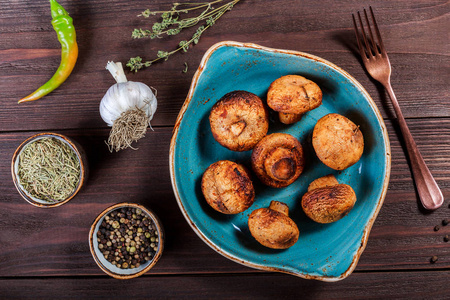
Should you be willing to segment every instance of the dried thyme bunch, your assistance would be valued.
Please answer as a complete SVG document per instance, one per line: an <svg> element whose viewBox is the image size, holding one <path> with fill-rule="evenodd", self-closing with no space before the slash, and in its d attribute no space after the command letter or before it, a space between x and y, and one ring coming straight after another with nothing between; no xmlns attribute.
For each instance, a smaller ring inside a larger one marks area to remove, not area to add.
<svg viewBox="0 0 450 300"><path fill-rule="evenodd" d="M33 197L53 203L65 200L75 191L78 185L80 176L80 164L76 153L65 143L56 138L42 138L31 143L22 150L19 157L18 170L18 175L20 183L24 189L30 193Z"/></svg>
<svg viewBox="0 0 450 300"><path fill-rule="evenodd" d="M167 11L151 11L147 9L138 16L148 17L159 14L161 15L161 22L154 23L151 30L141 29L133 29L132 37L136 39L143 38L160 38L164 36L176 35L180 33L184 28L188 28L197 25L202 21L203 25L199 26L193 35L190 40L184 40L180 41L177 48L171 52L161 50L157 52L157 58L147 61L145 61L139 56L130 59L126 65L133 71L137 71L145 67L149 67L155 62L162 59L167 60L173 54L179 51L187 52L190 46L198 43L201 36L208 28L215 24L218 19L226 12L232 9L234 5L241 0L233 0L216 8L213 7L213 4L221 3L224 0L217 0L212 2L190 3L173 3L171 9ZM201 10L201 13L194 17L181 18L180 14L185 14L197 10Z"/></svg>

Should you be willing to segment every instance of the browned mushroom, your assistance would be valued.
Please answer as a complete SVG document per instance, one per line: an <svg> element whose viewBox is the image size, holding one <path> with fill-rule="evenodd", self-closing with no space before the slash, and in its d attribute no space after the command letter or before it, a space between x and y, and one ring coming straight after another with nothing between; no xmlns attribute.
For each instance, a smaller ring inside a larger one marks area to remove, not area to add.
<svg viewBox="0 0 450 300"><path fill-rule="evenodd" d="M301 205L306 215L313 220L319 223L332 223L346 216L354 206L356 199L356 195L353 189L349 185L343 184L339 184L333 175L328 175L312 182L308 188L308 192L302 197Z"/></svg>
<svg viewBox="0 0 450 300"><path fill-rule="evenodd" d="M290 247L297 242L299 235L299 231L297 226L293 220L288 215L289 208L286 204L276 201L271 201L269 208L261 208L253 211L249 217L248 224L251 234L258 242L267 247L275 249L285 249Z"/></svg>
<svg viewBox="0 0 450 300"><path fill-rule="evenodd" d="M295 75L287 75L277 79L270 85L267 96L267 105L279 114L280 121L285 124L291 124L300 120L303 114L321 105L322 101L322 91L316 83L301 76Z"/></svg>
<svg viewBox="0 0 450 300"><path fill-rule="evenodd" d="M303 150L299 141L294 137L288 134L282 133L274 133L265 137L257 144L253 150L251 158L252 163L252 167L259 179L265 184L269 186L278 188L287 186L294 182L299 177L303 170L304 162Z"/></svg>
<svg viewBox="0 0 450 300"><path fill-rule="evenodd" d="M220 212L226 214L237 214L247 209L253 204L255 196L254 188L249 176L245 167L232 161L223 160L214 163L207 168L203 175L201 186L203 194L207 202L211 207Z"/></svg>
<svg viewBox="0 0 450 300"><path fill-rule="evenodd" d="M318 157L324 164L333 169L338 170L342 170L347 168L354 164L361 158L364 148L364 141L362 133L354 123L342 115L332 113L321 118L316 124L313 131L312 142L313 146Z"/></svg>
<svg viewBox="0 0 450 300"><path fill-rule="evenodd" d="M209 118L211 129L213 136L218 143L227 148L234 151L247 151L252 149L267 133L269 125L268 118L268 112L261 99L255 94L245 91L233 91L223 96L212 108Z"/></svg>

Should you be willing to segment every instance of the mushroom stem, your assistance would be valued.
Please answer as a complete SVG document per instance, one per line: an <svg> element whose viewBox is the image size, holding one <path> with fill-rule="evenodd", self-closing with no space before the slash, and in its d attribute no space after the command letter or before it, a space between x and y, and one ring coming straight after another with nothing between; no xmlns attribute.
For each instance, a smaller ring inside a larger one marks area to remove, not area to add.
<svg viewBox="0 0 450 300"><path fill-rule="evenodd" d="M331 174L315 179L308 187L308 192L319 188L328 187L334 186L339 184L339 183L333 174Z"/></svg>
<svg viewBox="0 0 450 300"><path fill-rule="evenodd" d="M271 201L269 208L270 209L276 211L285 215L288 216L289 211L289 207L284 203L277 201Z"/></svg>
<svg viewBox="0 0 450 300"><path fill-rule="evenodd" d="M286 113L280 112L279 113L279 118L281 123L286 124L292 124L298 122L302 118L303 114Z"/></svg>

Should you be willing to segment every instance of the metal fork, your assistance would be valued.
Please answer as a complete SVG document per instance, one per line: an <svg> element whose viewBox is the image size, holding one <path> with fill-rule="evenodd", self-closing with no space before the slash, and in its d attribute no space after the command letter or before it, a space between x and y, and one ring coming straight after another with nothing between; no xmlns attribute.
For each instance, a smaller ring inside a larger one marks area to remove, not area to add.
<svg viewBox="0 0 450 300"><path fill-rule="evenodd" d="M383 85L387 91L392 102L397 118L406 146L414 179L421 202L424 207L429 210L433 210L439 208L443 203L444 199L442 193L424 161L410 132L402 113L390 82L391 66L388 56L383 44L380 32L377 25L372 8L370 7L371 18L377 39L377 43L374 38L366 9L364 9L364 14L370 38L366 35L360 12L358 11L358 18L361 31L361 35L359 32L354 13L353 18L354 28L360 53L364 64L369 74ZM360 36L362 36L363 43L362 44Z"/></svg>

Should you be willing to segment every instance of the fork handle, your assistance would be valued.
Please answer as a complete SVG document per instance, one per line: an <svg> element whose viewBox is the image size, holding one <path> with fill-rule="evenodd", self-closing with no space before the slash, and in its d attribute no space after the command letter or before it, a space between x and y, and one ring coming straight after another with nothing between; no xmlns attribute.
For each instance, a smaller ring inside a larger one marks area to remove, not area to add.
<svg viewBox="0 0 450 300"><path fill-rule="evenodd" d="M391 99L406 146L409 158L410 158L412 172L418 193L423 207L429 210L433 210L438 208L444 203L444 198L440 189L428 168L411 134L400 108L399 104L389 81L384 85Z"/></svg>

